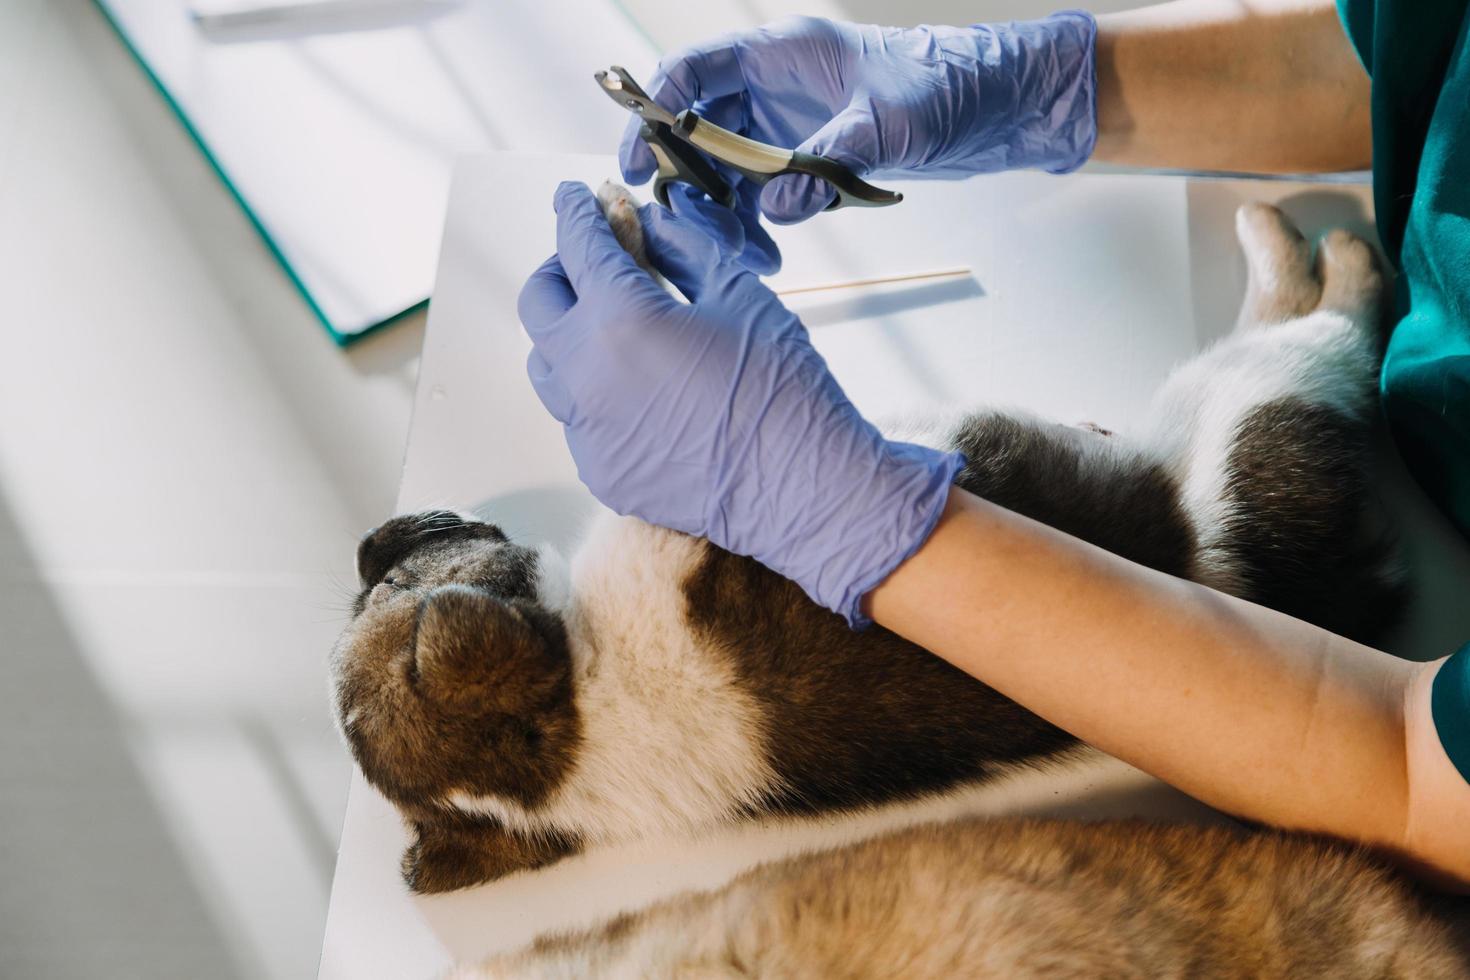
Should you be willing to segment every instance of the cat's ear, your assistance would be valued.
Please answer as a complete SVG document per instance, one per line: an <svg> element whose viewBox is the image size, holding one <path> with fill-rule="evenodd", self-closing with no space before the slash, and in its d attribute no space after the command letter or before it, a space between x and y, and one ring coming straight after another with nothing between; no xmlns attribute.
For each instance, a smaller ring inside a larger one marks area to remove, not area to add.
<svg viewBox="0 0 1470 980"><path fill-rule="evenodd" d="M533 604L517 600L504 602L479 589L454 583L434 590L422 602L414 638L414 662L422 692L440 704L478 713L520 714L542 705L565 679L568 662L564 631L559 617Z"/></svg>
<svg viewBox="0 0 1470 980"><path fill-rule="evenodd" d="M432 894L456 890L494 881L516 872L543 867L580 851L579 842L561 835L538 834L535 838L511 832L493 818L455 813L442 813L412 823L415 840L406 850L402 859L402 876L410 889L418 894Z"/></svg>

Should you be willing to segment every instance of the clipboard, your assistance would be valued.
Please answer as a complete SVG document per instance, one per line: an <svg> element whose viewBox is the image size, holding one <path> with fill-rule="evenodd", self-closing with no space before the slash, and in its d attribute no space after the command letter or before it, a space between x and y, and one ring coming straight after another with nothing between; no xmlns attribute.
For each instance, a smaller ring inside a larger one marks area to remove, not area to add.
<svg viewBox="0 0 1470 980"><path fill-rule="evenodd" d="M615 58L651 69L658 52L651 40L615 0L437 0L433 3L381 5L331 23L309 17L227 31L202 30L187 0L95 0L239 204L334 342L344 346L424 306L432 289L453 161L462 154L499 150L607 152L616 146L625 122L587 80L592 67Z"/></svg>

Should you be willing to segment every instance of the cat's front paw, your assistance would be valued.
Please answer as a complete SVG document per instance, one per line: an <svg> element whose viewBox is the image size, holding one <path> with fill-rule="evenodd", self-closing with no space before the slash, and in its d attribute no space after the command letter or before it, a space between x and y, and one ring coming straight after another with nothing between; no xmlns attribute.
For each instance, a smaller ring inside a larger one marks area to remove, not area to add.
<svg viewBox="0 0 1470 980"><path fill-rule="evenodd" d="M534 837L509 831L499 821L492 818L454 813L443 813L412 823L416 839L403 853L401 868L404 881L412 891L421 894L442 893L488 883L518 872L544 867L581 850L579 843L568 835L540 834Z"/></svg>
<svg viewBox="0 0 1470 980"><path fill-rule="evenodd" d="M639 202L627 188L613 181L604 181L597 191L596 196L619 244L632 256L637 264L657 280L659 275L648 259L643 231L638 211Z"/></svg>

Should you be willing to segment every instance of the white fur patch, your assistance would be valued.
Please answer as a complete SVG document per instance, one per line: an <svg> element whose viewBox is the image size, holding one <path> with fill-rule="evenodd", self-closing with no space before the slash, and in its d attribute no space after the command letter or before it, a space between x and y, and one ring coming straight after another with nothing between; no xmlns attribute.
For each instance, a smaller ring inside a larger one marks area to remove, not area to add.
<svg viewBox="0 0 1470 980"><path fill-rule="evenodd" d="M544 543L537 547L536 597L538 603L550 611L560 613L564 612L570 602L571 593L570 570L565 559L554 545Z"/></svg>
<svg viewBox="0 0 1470 980"><path fill-rule="evenodd" d="M583 738L572 772L545 804L532 811L494 797L455 796L450 802L464 810L496 816L514 830L573 830L592 842L627 840L655 833L682 833L726 820L776 787L764 750L764 714L721 657L696 645L686 625L682 584L706 548L703 542L631 519L611 517L595 522L571 567L571 598L564 609Z"/></svg>
<svg viewBox="0 0 1470 980"><path fill-rule="evenodd" d="M1229 453L1243 419L1253 410L1270 401L1291 397L1339 411L1354 419L1363 419L1371 409L1374 388L1370 372L1376 361L1370 325L1338 312L1322 310L1283 325L1245 327L1174 370L1154 400L1142 441L1145 450L1166 463L1182 488L1182 502L1196 532L1199 548L1197 576L1202 583L1227 591L1239 591L1241 573L1221 547L1221 536L1228 526L1231 504L1224 496Z"/></svg>

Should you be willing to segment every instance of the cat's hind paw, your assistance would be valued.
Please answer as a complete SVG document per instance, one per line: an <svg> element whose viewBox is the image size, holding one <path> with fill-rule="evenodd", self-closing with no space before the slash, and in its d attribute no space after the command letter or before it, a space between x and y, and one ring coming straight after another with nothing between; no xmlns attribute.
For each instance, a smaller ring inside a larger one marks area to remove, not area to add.
<svg viewBox="0 0 1470 980"><path fill-rule="evenodd" d="M1263 203L1248 203L1236 212L1237 235L1248 263L1248 288L1237 324L1241 329L1287 323L1323 309L1344 314L1357 320L1372 317L1378 309L1383 291L1383 277L1376 253L1365 240L1341 228L1330 231L1319 241L1314 264L1312 245L1280 209Z"/></svg>
<svg viewBox="0 0 1470 980"><path fill-rule="evenodd" d="M1317 308L1340 312L1355 318L1370 316L1379 309L1384 288L1382 268L1374 248L1363 239L1343 229L1334 229L1323 237L1318 248L1316 271L1322 285L1322 294Z"/></svg>
<svg viewBox="0 0 1470 980"><path fill-rule="evenodd" d="M1321 284L1313 269L1311 245L1286 215L1276 207L1261 203L1247 203L1236 212L1236 232L1247 262L1248 278L1247 292L1238 320L1239 326L1246 328L1292 321L1313 311L1321 296Z"/></svg>

